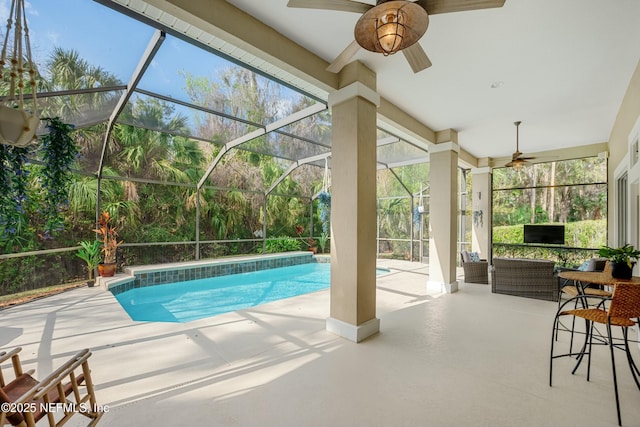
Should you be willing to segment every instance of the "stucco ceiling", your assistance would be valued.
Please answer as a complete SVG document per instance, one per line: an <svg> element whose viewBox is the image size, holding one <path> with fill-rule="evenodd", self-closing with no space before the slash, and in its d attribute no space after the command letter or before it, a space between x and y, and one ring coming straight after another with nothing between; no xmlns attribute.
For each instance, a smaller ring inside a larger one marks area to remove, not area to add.
<svg viewBox="0 0 640 427"><path fill-rule="evenodd" d="M628 83L640 59L640 1L634 0L507 0L503 8L432 15L426 35L419 41L434 65L418 74L413 73L401 54L386 57L362 50L354 57L376 72L378 93L435 131L456 129L461 148L478 158L510 156L515 149L515 121L520 120L520 150L529 153L607 142ZM287 0L227 0L232 4L330 63L353 39L353 29L359 15L347 12L287 8ZM374 5L373 0L362 1Z"/></svg>

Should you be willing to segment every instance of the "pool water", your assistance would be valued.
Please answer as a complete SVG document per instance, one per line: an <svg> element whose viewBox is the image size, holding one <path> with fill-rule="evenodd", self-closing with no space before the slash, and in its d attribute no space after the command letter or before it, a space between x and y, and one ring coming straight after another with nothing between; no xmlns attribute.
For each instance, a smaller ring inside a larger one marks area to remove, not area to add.
<svg viewBox="0 0 640 427"><path fill-rule="evenodd" d="M187 322L224 313L243 309L274 301L308 293L328 288L330 283L330 263L310 263L299 265L258 271L175 283L137 288L117 294L116 298L132 319L138 321L167 322Z"/></svg>

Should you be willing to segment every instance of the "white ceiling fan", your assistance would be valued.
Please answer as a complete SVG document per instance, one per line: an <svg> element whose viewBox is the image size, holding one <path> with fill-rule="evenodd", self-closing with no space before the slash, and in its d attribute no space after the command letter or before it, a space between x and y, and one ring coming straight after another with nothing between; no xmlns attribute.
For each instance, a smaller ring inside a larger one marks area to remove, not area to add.
<svg viewBox="0 0 640 427"><path fill-rule="evenodd" d="M351 0L289 0L287 7L344 11L362 14L355 27L354 34L355 39L329 66L326 70L336 73L340 71L361 48L388 56L401 50L415 74L433 65L418 42L427 30L430 15L453 12L502 7L506 0L418 0L414 2L405 0L377 0L375 6L357 1Z"/></svg>
<svg viewBox="0 0 640 427"><path fill-rule="evenodd" d="M520 168L529 164L529 160L535 159L535 157L523 157L523 153L519 151L519 127L522 121L517 121L513 123L516 127L516 151L513 153L511 161L505 164L505 167L511 167Z"/></svg>

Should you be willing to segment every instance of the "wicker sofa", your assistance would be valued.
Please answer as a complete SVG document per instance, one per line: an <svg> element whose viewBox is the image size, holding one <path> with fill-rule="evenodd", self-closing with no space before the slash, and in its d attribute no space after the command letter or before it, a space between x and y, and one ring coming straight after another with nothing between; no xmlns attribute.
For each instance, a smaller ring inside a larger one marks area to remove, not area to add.
<svg viewBox="0 0 640 427"><path fill-rule="evenodd" d="M555 272L555 265L554 261L526 259L504 258L494 258L491 273L491 279L492 292L517 296L553 301L557 301L559 284L557 275Z"/></svg>

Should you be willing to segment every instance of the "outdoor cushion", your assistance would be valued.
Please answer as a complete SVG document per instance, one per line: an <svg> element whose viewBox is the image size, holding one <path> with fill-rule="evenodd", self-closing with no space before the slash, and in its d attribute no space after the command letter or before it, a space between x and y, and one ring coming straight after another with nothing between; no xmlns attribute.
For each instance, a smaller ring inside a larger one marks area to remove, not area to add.
<svg viewBox="0 0 640 427"><path fill-rule="evenodd" d="M607 260L606 258L593 258L587 261L586 261L576 269L582 271L591 271L589 272L598 271L603 271L605 267Z"/></svg>
<svg viewBox="0 0 640 427"><path fill-rule="evenodd" d="M582 271L587 271L587 269L590 263L590 261L586 261L578 267L577 270Z"/></svg>
<svg viewBox="0 0 640 427"><path fill-rule="evenodd" d="M479 252L474 252L462 251L461 254L463 263L472 262L478 262L480 261L480 257L478 253Z"/></svg>
<svg viewBox="0 0 640 427"><path fill-rule="evenodd" d="M586 270L584 271L603 271L605 267L607 260L607 258L592 258L592 259L588 261L588 265Z"/></svg>

